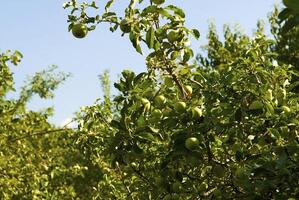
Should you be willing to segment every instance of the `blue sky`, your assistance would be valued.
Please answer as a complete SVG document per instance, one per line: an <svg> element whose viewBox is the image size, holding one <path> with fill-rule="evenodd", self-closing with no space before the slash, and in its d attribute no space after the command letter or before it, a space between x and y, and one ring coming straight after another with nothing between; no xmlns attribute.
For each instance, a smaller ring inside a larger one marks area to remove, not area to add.
<svg viewBox="0 0 299 200"><path fill-rule="evenodd" d="M4 51L8 49L22 51L24 58L20 66L14 67L16 86L17 88L21 86L28 75L31 75L53 64L58 65L60 71L69 72L73 75L56 91L54 100L41 101L37 98L32 100L29 105L31 109L37 110L47 106L54 106L55 110L55 116L51 119L55 124L60 124L69 117L82 106L92 104L95 100L103 95L101 89L99 82L98 75L106 69L110 71L112 81L116 81L122 70L129 69L138 72L145 70L144 57L136 53L132 47L127 37L121 37L120 32L111 33L106 25L101 25L94 31L90 33L87 38L79 40L74 38L67 30L67 11L62 8L63 0L29 0L25 1L13 0L1 1L0 24L1 24L0 51ZM167 0L168 3L176 5L184 9L186 13L186 23L188 27L200 29L201 39L192 44L196 52L199 50L199 46L204 44L206 35L208 28L208 21L213 20L216 24L218 31L221 32L223 24L240 24L245 33L250 34L255 30L257 19L263 19L266 21L267 14L273 9L273 5L281 2L277 0L195 0ZM121 12L123 5L130 1L120 0L116 2L115 9ZM117 3L121 1L121 5Z"/></svg>

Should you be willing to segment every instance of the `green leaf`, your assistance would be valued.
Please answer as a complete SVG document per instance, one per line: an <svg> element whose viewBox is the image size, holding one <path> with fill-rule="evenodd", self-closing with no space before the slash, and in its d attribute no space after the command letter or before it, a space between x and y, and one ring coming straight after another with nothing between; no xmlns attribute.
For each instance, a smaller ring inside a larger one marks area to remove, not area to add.
<svg viewBox="0 0 299 200"><path fill-rule="evenodd" d="M278 18L282 21L286 20L292 13L292 10L289 8L285 8L279 13Z"/></svg>
<svg viewBox="0 0 299 200"><path fill-rule="evenodd" d="M129 39L130 38L132 44L136 51L142 55L143 54L142 51L140 44L140 40L139 35L135 34L132 30L130 33Z"/></svg>
<svg viewBox="0 0 299 200"><path fill-rule="evenodd" d="M169 9L173 11L174 11L174 13L182 18L185 18L185 14L183 10L173 5L168 5L170 6L165 7L165 9Z"/></svg>
<svg viewBox="0 0 299 200"><path fill-rule="evenodd" d="M109 9L114 2L114 0L110 0L106 3L105 7L105 11L108 12L109 10Z"/></svg>
<svg viewBox="0 0 299 200"><path fill-rule="evenodd" d="M155 137L150 133L146 132L142 132L138 134L139 135L137 136L141 138L152 142L155 141Z"/></svg>
<svg viewBox="0 0 299 200"><path fill-rule="evenodd" d="M200 32L196 29L192 29L191 32L193 36L197 39L199 39L200 35Z"/></svg>
<svg viewBox="0 0 299 200"><path fill-rule="evenodd" d="M175 18L166 10L161 8L161 9L158 10L160 14L161 15L163 16L161 17L165 17L171 20Z"/></svg>
<svg viewBox="0 0 299 200"><path fill-rule="evenodd" d="M149 48L152 49L154 47L155 41L155 31L153 27L152 27L147 31L146 38L146 42Z"/></svg>

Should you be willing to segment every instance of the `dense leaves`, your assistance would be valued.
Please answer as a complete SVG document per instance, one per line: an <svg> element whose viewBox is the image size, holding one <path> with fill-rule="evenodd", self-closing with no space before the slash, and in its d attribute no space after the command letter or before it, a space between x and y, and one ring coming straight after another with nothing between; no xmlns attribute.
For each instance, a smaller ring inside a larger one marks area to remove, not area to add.
<svg viewBox="0 0 299 200"><path fill-rule="evenodd" d="M18 64L23 55L19 52L7 52L0 55L0 170L0 199L169 199L299 199L299 150L298 41L298 30L296 26L287 28L289 21L297 16L292 14L297 8L289 1L284 3L290 9L294 9L290 15L279 14L277 9L270 17L272 38L266 36L262 23L258 23L256 32L251 37L227 26L224 27L224 39L220 40L214 25L210 25L207 44L194 60L194 53L189 44L191 35L196 38L200 37L199 30L185 28L185 14L183 10L163 0L140 1L130 0L124 16L120 17L111 10L114 4L113 0L107 1L102 9L95 1L79 3L73 0L63 5L71 11L68 17L69 29L74 33L79 25L84 27L83 36L104 22L110 23L113 32L120 28L122 35L126 35L138 53L147 52L146 59L147 71L137 74L128 70L123 70L119 81L113 84L119 92L111 97L109 77L107 73L103 73L100 77L105 95L103 100L97 100L93 105L81 107L75 119L79 127L73 129L66 127L58 128L47 121L52 112L50 108L40 111L31 111L26 108L26 104L35 93L42 98L53 98L53 91L67 76L62 73L55 73L55 67L38 73L22 88L18 99L8 99L7 94L14 91L13 76L7 63ZM101 14L92 16L92 8Z"/></svg>
<svg viewBox="0 0 299 200"><path fill-rule="evenodd" d="M27 109L27 104L33 95L37 94L42 98L49 98L53 97L53 90L69 75L62 73L55 73L55 67L37 73L29 79L26 85L22 88L18 97L14 99L7 97L14 89L13 75L9 67L9 62L15 65L19 64L22 55L19 51L13 52L9 51L0 55L1 80L0 113L0 175L0 199L6 200L13 199L72 199L76 197L80 197L80 199L91 199L92 187L102 178L102 174L100 166L90 160L85 159L78 149L73 146L73 130L66 128L56 128L48 122L48 118L52 115L53 109L49 108L39 111L32 111Z"/></svg>
<svg viewBox="0 0 299 200"><path fill-rule="evenodd" d="M299 109L298 94L295 90L298 78L297 65L290 57L283 57L282 51L293 53L297 51L296 43L291 43L295 49L290 50L284 41L286 36L275 13L271 17L273 40L264 35L263 25L259 22L256 33L251 37L225 26L224 41L219 40L213 25L211 25L205 53L197 55L197 62L190 64L194 52L185 44L189 39L187 33L192 33L198 38L199 32L181 27L185 13L174 6L155 3L146 7L142 12L132 7L138 2L132 1L126 13L127 17L137 16L130 29L121 28L124 33L130 32L130 40L138 52L143 52L139 43L143 40L152 51L146 56L148 71L138 74L128 71L123 72L120 81L113 85L120 91L110 102L108 107L106 101L84 108L81 113L78 142L88 155L105 162L110 170L99 184L104 190L98 189L100 196L111 199L255 199L297 199L299 194L299 172L298 168L299 136ZM159 16L165 17L162 25ZM290 36L289 41L298 38ZM167 11L173 11L173 15Z"/></svg>

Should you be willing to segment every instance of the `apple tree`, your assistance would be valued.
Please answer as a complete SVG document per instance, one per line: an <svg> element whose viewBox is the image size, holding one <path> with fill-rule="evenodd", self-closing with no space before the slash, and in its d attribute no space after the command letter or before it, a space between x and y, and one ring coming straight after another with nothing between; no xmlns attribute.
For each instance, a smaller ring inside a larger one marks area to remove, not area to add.
<svg viewBox="0 0 299 200"><path fill-rule="evenodd" d="M93 199L276 199L295 199L299 197L299 101L299 96L293 89L296 85L298 75L294 64L280 58L278 48L280 40L269 38L265 35L263 25L258 22L257 31L250 37L238 31L233 31L227 25L224 30L224 41L220 40L215 28L211 25L204 53L198 54L195 61L193 51L189 44L191 36L199 38L199 31L185 27L185 14L183 10L164 1L129 0L124 16L120 17L111 10L114 1L110 0L104 5L98 5L95 1L79 3L73 0L65 3L64 7L71 11L68 17L69 31L78 24L84 24L89 33L103 23L110 23L112 33L119 28L123 36L128 36L138 54L147 52L146 63L147 71L137 74L128 70L123 71L120 80L113 85L120 92L113 97L106 95L104 101L97 101L94 105L83 107L78 117L77 143L82 152L95 163L100 163L105 171L102 179L94 189L98 193ZM100 14L93 16L90 7Z"/></svg>
<svg viewBox="0 0 299 200"><path fill-rule="evenodd" d="M102 173L101 166L92 164L89 160L85 159L78 149L74 147L74 131L66 127L56 127L47 120L53 113L53 108L46 108L40 111L32 111L27 108L27 104L35 94L42 98L49 98L53 97L53 92L68 76L68 74L57 72L55 66L37 73L29 79L25 85L20 89L18 94L15 93L14 82L14 77L9 64L18 65L23 55L18 51L8 51L0 54L0 157L0 199L6 200L15 199L73 199L77 198L84 199L91 199L92 195L92 186L97 184L98 180L102 177Z"/></svg>

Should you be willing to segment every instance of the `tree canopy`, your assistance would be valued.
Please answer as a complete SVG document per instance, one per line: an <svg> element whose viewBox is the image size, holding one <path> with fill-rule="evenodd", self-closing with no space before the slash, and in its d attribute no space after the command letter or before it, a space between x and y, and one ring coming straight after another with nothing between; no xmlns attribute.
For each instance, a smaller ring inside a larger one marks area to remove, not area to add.
<svg viewBox="0 0 299 200"><path fill-rule="evenodd" d="M112 10L114 0L109 0L104 8L98 7L95 1L79 3L74 0L65 3L64 7L70 11L68 18L69 29L76 38L88 37L88 33L104 23L110 23L112 32L120 29L123 36L127 35L137 52L146 55L147 71L137 74L129 70L122 71L120 80L112 85L119 91L114 95L110 95L110 84L108 72L103 73L100 77L105 95L103 99L96 101L93 105L81 107L74 119L78 124L78 128L56 127L47 121L52 112L50 108L40 112L34 112L27 109L26 104L35 93L42 98L53 98L53 90L67 78L67 74L57 72L55 67L38 73L29 80L27 85L22 88L18 99L8 99L7 94L14 90L13 79L8 63L18 64L23 55L19 52L8 52L0 54L0 142L1 146L0 173L0 198L6 199L188 199L299 199L299 73L298 69L299 49L298 43L299 29L294 20L298 16L296 4L284 1L287 8L281 11L276 8L269 18L272 36L266 36L262 22L257 22L257 29L253 35L249 36L228 26L224 26L224 37L222 41L211 23L204 51L195 56L190 44L190 37L200 38L199 30L185 27L185 14L183 10L162 0L140 1L130 0L124 16L118 16ZM94 16L92 9L103 13Z"/></svg>

